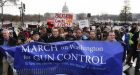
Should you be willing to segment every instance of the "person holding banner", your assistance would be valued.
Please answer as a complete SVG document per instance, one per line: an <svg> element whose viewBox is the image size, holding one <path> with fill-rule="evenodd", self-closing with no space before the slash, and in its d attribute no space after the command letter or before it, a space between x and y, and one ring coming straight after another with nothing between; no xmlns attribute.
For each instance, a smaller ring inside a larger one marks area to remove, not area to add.
<svg viewBox="0 0 140 75"><path fill-rule="evenodd" d="M26 39L22 37L18 37L17 40L17 45L20 45L25 44Z"/></svg>
<svg viewBox="0 0 140 75"><path fill-rule="evenodd" d="M43 28L40 28L40 38L44 40L45 42L46 44L47 42L47 38L48 40L49 35L46 28L45 27L41 27Z"/></svg>
<svg viewBox="0 0 140 75"><path fill-rule="evenodd" d="M89 33L89 37L88 40L96 40L96 35L94 31L92 29Z"/></svg>
<svg viewBox="0 0 140 75"><path fill-rule="evenodd" d="M3 36L1 40L0 38L0 45L5 46L15 46L16 44L16 40L14 38L10 37L10 35L9 30L5 29L2 31L2 36ZM13 72L11 66L9 65L7 60L5 56L1 56L3 54L0 54L0 58L1 57L3 58L1 59L0 60L1 63L2 61L3 65L2 64L3 67L0 67L1 68L2 68L2 74L0 75L13 75Z"/></svg>
<svg viewBox="0 0 140 75"><path fill-rule="evenodd" d="M46 42L50 43L53 42L64 41L64 38L59 35L59 32L57 28L53 28L55 29L52 29L52 36L48 38L48 41Z"/></svg>
<svg viewBox="0 0 140 75"><path fill-rule="evenodd" d="M97 40L102 40L102 33L100 28L97 28L96 31L96 36Z"/></svg>
<svg viewBox="0 0 140 75"><path fill-rule="evenodd" d="M107 41L112 41L110 42L114 41L118 41L115 39L115 32L114 31L110 31L108 34Z"/></svg>
<svg viewBox="0 0 140 75"><path fill-rule="evenodd" d="M76 32L76 40L87 40L89 38L85 35L83 35L83 30L79 29L77 29Z"/></svg>
<svg viewBox="0 0 140 75"><path fill-rule="evenodd" d="M32 35L32 41L39 42L46 42L44 40L40 38L39 32L35 31L34 31Z"/></svg>
<svg viewBox="0 0 140 75"><path fill-rule="evenodd" d="M65 40L68 41L74 41L76 39L73 34L73 30L68 30L68 34L65 36Z"/></svg>
<svg viewBox="0 0 140 75"><path fill-rule="evenodd" d="M64 28L59 28L59 35L64 38L65 38L66 34L64 30Z"/></svg>
<svg viewBox="0 0 140 75"><path fill-rule="evenodd" d="M122 45L123 49L123 55L122 60L123 62L121 63L123 63L125 59L125 54L126 56L125 52L125 48L124 45L125 47L124 42L120 41L122 40L116 39L116 35L114 31L110 31L108 34L107 41L113 42L117 42L117 41Z"/></svg>

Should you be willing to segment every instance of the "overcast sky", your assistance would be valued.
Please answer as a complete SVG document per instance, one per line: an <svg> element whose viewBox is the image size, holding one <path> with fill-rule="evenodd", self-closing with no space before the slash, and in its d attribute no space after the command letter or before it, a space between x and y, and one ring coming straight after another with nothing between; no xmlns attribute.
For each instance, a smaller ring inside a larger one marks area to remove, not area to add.
<svg viewBox="0 0 140 75"><path fill-rule="evenodd" d="M105 13L110 14L119 14L124 4L124 0L21 0L17 3L19 4L21 1L26 4L26 9L25 13L28 14L44 14L45 12L49 12L53 13L62 12L62 7L64 6L65 2L66 2L69 9L70 13L91 13L93 15L101 14ZM132 14L133 13L140 13L140 0L130 0L130 5ZM20 6L4 6L4 13L14 14L15 15L19 15L19 11L18 7ZM8 2L4 5L13 5ZM1 13L1 9L0 11Z"/></svg>

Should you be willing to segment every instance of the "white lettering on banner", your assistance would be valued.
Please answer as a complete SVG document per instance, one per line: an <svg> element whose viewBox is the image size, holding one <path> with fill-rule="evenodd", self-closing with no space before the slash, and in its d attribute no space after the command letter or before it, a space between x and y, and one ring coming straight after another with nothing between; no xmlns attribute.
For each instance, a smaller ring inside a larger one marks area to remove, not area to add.
<svg viewBox="0 0 140 75"><path fill-rule="evenodd" d="M58 51L58 49L56 45L43 45L45 46L41 45L34 45L32 46L22 46L22 52L37 52L50 51ZM82 45L78 46L76 46L73 44L72 44L68 46L62 46L61 49L62 50L74 49L79 50L85 51L89 51L90 53L99 51L100 52L104 51L103 50L103 47L96 47L94 46L90 47L86 47Z"/></svg>
<svg viewBox="0 0 140 75"><path fill-rule="evenodd" d="M38 45L38 47L39 51L43 51L43 47L42 49L43 46L42 45Z"/></svg>
<svg viewBox="0 0 140 75"><path fill-rule="evenodd" d="M103 61L103 56L100 57L101 61L101 64L105 64L107 63Z"/></svg>
<svg viewBox="0 0 140 75"><path fill-rule="evenodd" d="M59 54L57 55L57 59L58 61L62 61L63 59L62 59L63 54ZM61 57L60 57L61 56ZM61 59L60 59L61 58Z"/></svg>
<svg viewBox="0 0 140 75"><path fill-rule="evenodd" d="M29 52L29 46L25 48L24 46L20 46L22 47L22 52Z"/></svg>
<svg viewBox="0 0 140 75"><path fill-rule="evenodd" d="M80 58L80 62L84 62L83 59L85 56L86 55L81 55Z"/></svg>
<svg viewBox="0 0 140 75"><path fill-rule="evenodd" d="M50 51L49 45L45 45L44 47L44 51Z"/></svg>
<svg viewBox="0 0 140 75"><path fill-rule="evenodd" d="M78 50L89 51L91 54L92 52L101 51L99 52L103 51L103 47L97 47L93 46L91 47L87 47L80 45L81 46L76 46L73 44L72 44L68 47L71 49L77 49Z"/></svg>
<svg viewBox="0 0 140 75"><path fill-rule="evenodd" d="M36 61L61 61L59 62L63 61L67 61L71 60L72 61L76 61L85 63L98 64L106 64L106 62L105 58L101 55L97 55L93 56L81 54L68 53L64 54L66 53L63 54L63 51L70 50L79 50L90 53L97 52L103 52L103 47L89 46L78 45L78 46L74 44L71 44L66 46L62 46L58 48L57 45L52 45L46 44L48 45L31 45L23 46L22 44L21 48L22 46L22 52L25 53L25 52L30 53L35 52L35 55L32 56L28 55L23 55L24 60L30 60L32 59ZM57 52L60 51L60 53L53 54L55 53L52 52ZM51 54L46 53L48 52L51 52Z"/></svg>
<svg viewBox="0 0 140 75"><path fill-rule="evenodd" d="M54 54L50 55L43 55L45 56L41 55L37 55L33 56L33 59L37 61L54 61Z"/></svg>
<svg viewBox="0 0 140 75"><path fill-rule="evenodd" d="M21 46L22 48L22 52L37 52L50 51L58 51L57 46L55 45L44 45L46 46L40 45L34 45L30 46Z"/></svg>
<svg viewBox="0 0 140 75"><path fill-rule="evenodd" d="M34 55L33 58L35 61L61 61L59 62L64 61L66 60L67 62L69 60L81 62L93 64L106 64L106 62L104 58L102 57L104 56L92 56L86 55L76 54L70 53L72 54L58 54L54 55L56 54L44 55Z"/></svg>

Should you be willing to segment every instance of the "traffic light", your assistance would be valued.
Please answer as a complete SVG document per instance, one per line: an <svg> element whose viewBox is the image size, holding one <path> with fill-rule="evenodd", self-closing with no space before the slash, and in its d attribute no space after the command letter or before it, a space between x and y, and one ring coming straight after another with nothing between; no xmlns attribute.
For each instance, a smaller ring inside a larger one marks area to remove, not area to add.
<svg viewBox="0 0 140 75"><path fill-rule="evenodd" d="M22 7L22 8L25 13L25 4L23 2Z"/></svg>
<svg viewBox="0 0 140 75"><path fill-rule="evenodd" d="M25 9L25 4L23 2L23 9Z"/></svg>

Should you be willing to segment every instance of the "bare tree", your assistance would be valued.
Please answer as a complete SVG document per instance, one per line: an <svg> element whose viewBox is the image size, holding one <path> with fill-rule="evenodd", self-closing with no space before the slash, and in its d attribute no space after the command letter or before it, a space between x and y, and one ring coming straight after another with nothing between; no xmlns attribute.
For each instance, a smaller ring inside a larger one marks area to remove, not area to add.
<svg viewBox="0 0 140 75"><path fill-rule="evenodd" d="M126 23L128 21L132 21L132 13L130 11L129 0L125 0L125 3L124 1L125 5L123 7L123 9L121 11L120 16L119 14L120 21L124 21Z"/></svg>
<svg viewBox="0 0 140 75"><path fill-rule="evenodd" d="M15 4L16 5L18 3L16 2L20 0L6 0L8 1Z"/></svg>

